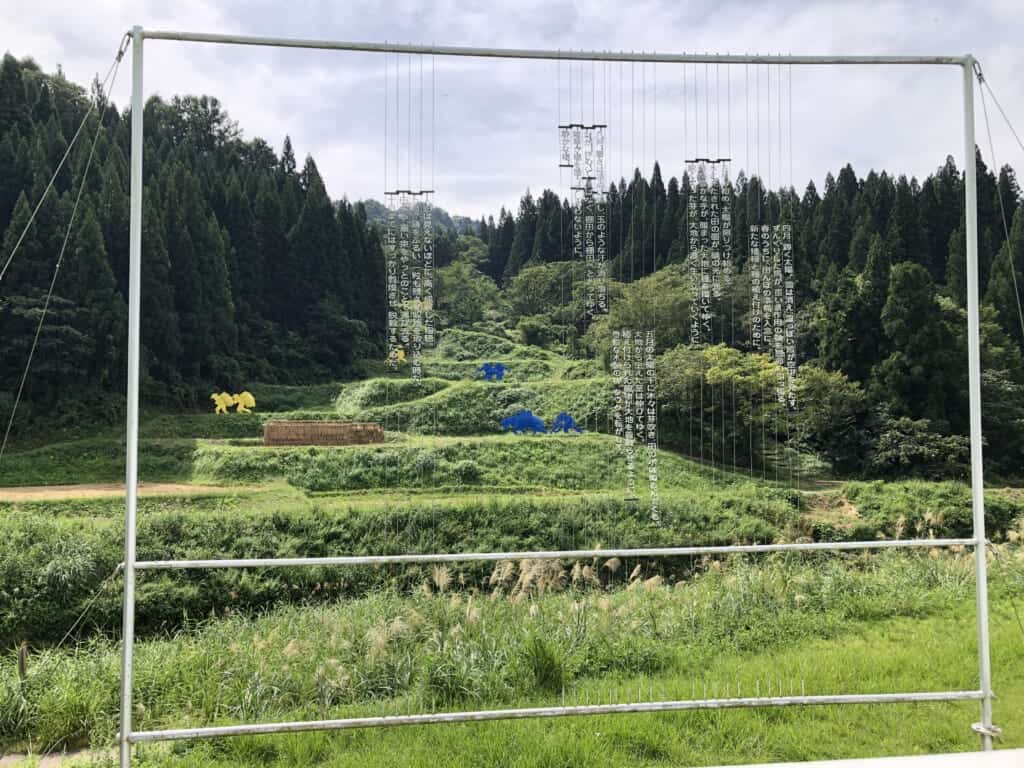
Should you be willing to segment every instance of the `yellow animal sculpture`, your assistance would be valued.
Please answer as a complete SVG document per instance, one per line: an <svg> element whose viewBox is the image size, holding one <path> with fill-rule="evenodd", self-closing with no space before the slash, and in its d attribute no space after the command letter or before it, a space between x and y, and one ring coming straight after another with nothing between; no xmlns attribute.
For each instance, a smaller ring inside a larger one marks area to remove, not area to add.
<svg viewBox="0 0 1024 768"><path fill-rule="evenodd" d="M252 408L255 408L256 403L253 395L248 391L243 391L242 393L234 395L232 399L237 408L237 413L250 413Z"/></svg>
<svg viewBox="0 0 1024 768"><path fill-rule="evenodd" d="M253 395L248 391L244 391L239 394L232 394L225 392L215 393L211 394L210 398L215 404L215 413L219 414L223 413L227 413L230 408L235 407L237 413L250 413L252 408L255 408L256 403Z"/></svg>
<svg viewBox="0 0 1024 768"><path fill-rule="evenodd" d="M399 346L393 347L389 353L387 359L388 367L395 368L406 361L406 354L404 348L400 344Z"/></svg>
<svg viewBox="0 0 1024 768"><path fill-rule="evenodd" d="M215 393L210 395L210 399L215 403L215 413L219 414L228 412L228 409L234 405L234 399L232 395L225 392Z"/></svg>

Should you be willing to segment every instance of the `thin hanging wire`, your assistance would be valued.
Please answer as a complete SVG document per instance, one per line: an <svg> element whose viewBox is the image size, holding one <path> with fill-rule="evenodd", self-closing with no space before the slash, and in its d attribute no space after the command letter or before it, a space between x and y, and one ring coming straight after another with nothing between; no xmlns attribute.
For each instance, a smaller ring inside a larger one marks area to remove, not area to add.
<svg viewBox="0 0 1024 768"><path fill-rule="evenodd" d="M687 79L687 66L685 62L682 65L682 123L683 169L683 173L687 175L687 164L689 149L688 132L688 115L687 100L688 96Z"/></svg>
<svg viewBox="0 0 1024 768"><path fill-rule="evenodd" d="M581 251L578 256L581 264L577 265L574 257L574 269L583 266L582 279L577 280L573 276L572 289L579 307L579 326L585 329L587 325L586 308L586 253ZM579 105L579 125L585 124L584 61L580 60L578 64L579 81L578 85ZM574 202L581 207L577 216L574 212L574 224L577 220L581 225L585 225L582 214L586 199L586 192L582 190L576 193ZM574 245L576 241L576 236L574 232ZM585 236L580 232L580 238ZM576 351L574 342L574 357ZM583 535L586 536L586 528Z"/></svg>
<svg viewBox="0 0 1024 768"><path fill-rule="evenodd" d="M698 326L700 350L699 355L699 374L698 378L700 403L699 412L700 444L699 442L700 461L702 468L704 465L705 441L704 432L705 410L704 396L705 382L704 358L706 346L705 346L702 332L703 316L703 306L701 306L701 313ZM709 135L708 128L709 113L708 104L708 64L705 63L704 91L705 95L705 124L704 157L709 157L708 139ZM704 248L703 238L700 238L698 257L699 268L698 295L698 301L703 302L704 268L705 259L702 252ZM698 95L696 104L699 119L700 100ZM699 149L699 121L696 126L698 137L698 151ZM700 171L698 167L698 179L700 178ZM698 188L702 182L698 181Z"/></svg>
<svg viewBox="0 0 1024 768"><path fill-rule="evenodd" d="M658 152L657 111L657 62L653 62L652 67L653 90L652 95L652 130L653 162L656 167L659 163ZM658 251L658 224L657 215L658 209L657 200L654 201L652 220L653 244L651 270L650 275L654 275L657 269ZM654 281L652 280L652 292L654 292L654 299L652 309L652 329L657 331L657 294L654 290ZM652 182L653 180L653 167L652 169ZM654 191L652 186L652 197Z"/></svg>
<svg viewBox="0 0 1024 768"><path fill-rule="evenodd" d="M727 96L727 156L731 159L726 166L729 182L727 186L729 211L730 215L730 262L729 272L731 279L729 287L730 299L730 345L734 350L736 346L735 331L735 260L734 256L736 247L734 224L734 203L735 197L731 179L732 145L732 125L731 116L732 108L731 85L731 67L726 66ZM736 376L732 380L731 399L733 466L733 473L737 472L736 400Z"/></svg>
<svg viewBox="0 0 1024 768"><path fill-rule="evenodd" d="M640 213L640 205L636 195L642 193L642 176L638 171L636 151L636 83L635 62L631 62L631 160L630 164L631 182L630 205L631 209L630 222L630 285L635 289L638 217ZM635 462L635 441L627 446L627 492L632 501L637 496ZM630 379L634 374L634 369L632 364L634 335L631 328L627 328L629 342L624 345ZM624 383L628 387L633 383L628 378ZM630 399L630 408L636 407ZM641 165L643 160L641 151Z"/></svg>
<svg viewBox="0 0 1024 768"><path fill-rule="evenodd" d="M790 185L792 189L795 182L795 178L793 170L793 121L792 82L793 64L788 64L788 107L789 115L788 119L789 135L789 173Z"/></svg>
<svg viewBox="0 0 1024 768"><path fill-rule="evenodd" d="M687 160L689 152L688 127L689 117L687 103L688 98L687 75L687 65L684 61L682 65L682 122L683 144L683 183L681 187L681 192L685 192L685 206L682 213L682 221L686 223L684 226L686 247L686 257L688 261L692 258L692 244L689 239L689 228L688 223L692 202L689 187L693 182L689 177ZM692 392L688 381L686 385L687 417L688 456L692 458L693 454L693 415ZM690 335L690 343L693 344L692 329ZM691 303L695 300L695 296L691 296Z"/></svg>
<svg viewBox="0 0 1024 768"><path fill-rule="evenodd" d="M412 54L407 57L407 134L406 138L407 146L407 189L412 190L412 154L413 142L412 138L413 134L412 127L413 122L412 103Z"/></svg>
<svg viewBox="0 0 1024 768"><path fill-rule="evenodd" d="M391 227L393 198L389 194L390 183L388 159L390 139L390 124L389 120L390 102L389 82L390 76L390 56L384 55L384 184L384 198L387 209L387 227ZM385 378L385 400L384 431L386 436L388 429L390 410L390 378ZM390 465L385 455L383 466L384 470L384 487L386 492L390 484ZM381 526L386 529L390 504L390 497L388 496L385 516ZM392 351L390 344L390 327L387 331L389 337L387 351L390 358ZM389 326L388 314L391 307L385 307L385 321ZM385 297L389 298L387 284L385 284ZM396 72L396 91L397 89L397 70ZM388 279L385 273L385 282ZM387 248L391 247L389 242ZM397 113L395 118L397 122Z"/></svg>
<svg viewBox="0 0 1024 768"><path fill-rule="evenodd" d="M779 270L778 264L777 229L779 222L777 217L773 220L775 209L772 198L775 193L775 179L773 175L772 104L772 66L769 62L766 66L766 144L768 168L767 199L768 209L767 213L770 227L771 281L772 289L770 306L772 313L772 342L771 347L773 360L777 366L777 327L781 314L778 310L775 292L776 281ZM779 410L776 406L773 435L773 461L776 482L779 482L779 425L780 417ZM776 101L780 100L776 93ZM775 385L778 387L778 377Z"/></svg>
<svg viewBox="0 0 1024 768"><path fill-rule="evenodd" d="M654 408L654 429L648 431L648 447L653 443L653 455L648 456L648 471L649 489L651 493L651 509L654 514L660 505L655 498L655 484L657 480L657 462L660 439L660 428L658 416L658 398L656 372L647 380L652 388L652 401ZM658 338L658 294L654 276L658 268L658 221L657 217L658 203L655 199L653 218L653 243L651 277L651 288L654 298L652 305L652 336L655 347L648 353L653 357L656 353ZM657 65L655 61L652 65L653 87L653 158L660 171L658 152L658 94ZM664 188L663 180L659 180ZM660 512L657 517L660 521Z"/></svg>
<svg viewBox="0 0 1024 768"><path fill-rule="evenodd" d="M792 307L790 314L794 335L796 320L796 266L793 248L793 237L796 221L796 210L794 204L795 189L793 179L793 159L792 136L793 127L792 112L792 64L786 66L787 80L787 106L786 123L788 143L787 150L788 172L785 192L788 212L788 221L790 229L789 255L792 271L793 292ZM799 490L800 453L792 447L791 420L796 420L796 430L799 431L799 420L791 418L790 409L795 407L795 398L791 397L795 391L795 380L791 376L787 381L787 444L790 461L790 486L794 487L794 477ZM796 344L795 337L790 342L787 329L787 359L791 350L793 354L792 360L794 374L797 369ZM780 64L780 88L782 76L782 68Z"/></svg>
<svg viewBox="0 0 1024 768"><path fill-rule="evenodd" d="M642 196L642 205L640 221L640 277L644 278L646 271L646 247L647 243L646 228L648 217L648 200L650 196L650 185L647 181L647 88L647 75L646 70L647 64L644 60L641 64L641 160L640 189Z"/></svg>
<svg viewBox="0 0 1024 768"><path fill-rule="evenodd" d="M715 99L716 151L715 160L719 161L723 156L721 140L721 64L716 62L715 67ZM721 275L721 245L722 241L721 220L721 210L724 188L722 176L718 174L716 197L718 205L719 237L717 245L719 256L719 294L722 286ZM721 408L719 421L722 445L721 461L723 473L725 468L726 447L725 449L726 433L724 420L725 412L725 388L723 384L720 388L722 409ZM721 341L725 342L725 319L723 316L721 326ZM716 163L715 169L720 168Z"/></svg>
<svg viewBox="0 0 1024 768"><path fill-rule="evenodd" d="M750 81L749 64L745 63L744 67L745 89L744 93L745 105L745 160L746 172L744 193L745 225L746 229L743 234L746 241L745 246L747 257L745 266L749 276L751 269L751 216L750 193L751 184L750 121ZM753 477L754 463L753 401L754 393L750 392L750 416L748 420L748 450L750 462L750 476ZM753 324L751 320L751 351L755 356L757 352L753 342ZM751 315L753 318L753 305L756 300L751 290Z"/></svg>
<svg viewBox="0 0 1024 768"><path fill-rule="evenodd" d="M394 55L394 188L395 192L401 184L401 142L399 138L401 127L401 104L400 100L401 86L401 54L396 51ZM394 203L398 203L396 194Z"/></svg>
<svg viewBox="0 0 1024 768"><path fill-rule="evenodd" d="M975 71L980 83L983 87L981 91L988 90L989 93L994 103L1021 150L1024 151L1024 143L1009 118L981 70L979 64L975 61Z"/></svg>
<svg viewBox="0 0 1024 768"><path fill-rule="evenodd" d="M704 81L705 103L705 157L710 157L711 153L710 146L710 81L709 77L710 67L710 63L705 63L705 76Z"/></svg>
<svg viewBox="0 0 1024 768"><path fill-rule="evenodd" d="M1021 327L1022 339L1024 339L1024 311L1021 300L1016 272L1017 271L1011 242L1009 225L1002 194L997 191L996 197L998 199L1010 271L1013 283L1016 306ZM998 168L985 96L985 88L979 88L982 105L993 168ZM979 75L980 82L984 85L986 81Z"/></svg>
<svg viewBox="0 0 1024 768"><path fill-rule="evenodd" d="M435 190L436 137L436 55L431 54L431 151L430 174L430 189Z"/></svg>
<svg viewBox="0 0 1024 768"><path fill-rule="evenodd" d="M576 187L576 174L581 171L575 167L576 161L575 149L577 134L582 142L581 128L572 128L569 135L571 157L568 184L568 194L570 201L569 220L567 225L570 267L567 273L569 284L568 294L570 305L574 306L578 296L578 292L583 281L578 280L578 259L582 262L582 255L576 245L576 231L579 224L576 213L579 209L579 193ZM570 125L583 125L582 62L575 62L570 59L569 64L567 116L564 121ZM576 350L576 338L572 337L570 355L575 356ZM584 323L584 311L581 306L580 324ZM579 67L579 82L576 82L577 74L576 67ZM579 103L578 118L576 99L578 93Z"/></svg>
<svg viewBox="0 0 1024 768"><path fill-rule="evenodd" d="M60 172L71 153L89 118L96 109L102 94L112 92L116 73L125 54L131 35L125 34L112 63L98 89L97 98L90 101L88 108L71 140L31 214L28 221L11 251L0 272L0 282L1 284L13 260L24 240L49 193L52 189ZM109 80L110 88L106 87Z"/></svg>
<svg viewBox="0 0 1024 768"><path fill-rule="evenodd" d="M557 147L559 166L559 260L563 266L560 277L560 306L564 308L566 304L565 293L565 282L566 278L564 266L565 259L564 248L564 206L566 198L564 182L564 171L562 154L562 143L563 129L559 126L563 125L562 112L562 62L560 56L556 61L556 94L557 116ZM561 335L563 346L568 344L568 329L563 327Z"/></svg>
<svg viewBox="0 0 1024 768"><path fill-rule="evenodd" d="M781 228L784 224L784 208L785 190L784 185L783 139L782 104L783 100L782 79L782 64L776 64L777 86L776 99L778 117L776 127L778 145L779 203L779 211L778 218L781 238ZM782 452L789 466L790 478L792 473L791 466L792 457L789 451L789 440L790 418L788 406L788 391L789 384L788 371L783 371L784 390L781 394L783 401L783 414L785 426L786 442ZM783 284L783 303L785 300L783 270L781 263L775 267L780 280ZM782 260L781 239L775 259ZM785 324L784 303L783 310L777 313L780 320ZM777 479L780 462L776 461ZM785 348L782 355L783 362L786 358Z"/></svg>
<svg viewBox="0 0 1024 768"><path fill-rule="evenodd" d="M54 289L65 255L68 243L77 217L77 213L84 193L99 137L105 131L101 114L98 121L96 132L93 138L81 178L78 191L59 252L42 311L35 332L26 364L21 377L16 395L0 448L0 461L2 459L7 447L19 405L48 312ZM110 78L110 88L106 93L113 91L125 47L117 53ZM95 103L106 103L102 86L96 96Z"/></svg>
<svg viewBox="0 0 1024 768"><path fill-rule="evenodd" d="M111 582L115 578L123 571L124 563L119 563L114 568L111 573L107 575L97 587L93 594L75 620L59 641L57 645L53 647L52 652L58 651L64 644L86 617L93 606Z"/></svg>
<svg viewBox="0 0 1024 768"><path fill-rule="evenodd" d="M761 100L760 75L761 69L760 65L755 65L756 85L755 89L756 107L756 145L758 184L757 189L757 219L759 231L762 218L762 208L764 193L764 185L762 176L761 155ZM767 479L766 457L767 439L767 423L764 411L766 407L766 391L762 376L761 395L761 406L762 410L761 419L761 472L763 480ZM762 293L757 298L761 305L762 327L762 346L764 346L763 323L764 310L763 293L764 270L765 262L763 256L763 239L759 234L759 245L761 252L760 264L762 285Z"/></svg>
<svg viewBox="0 0 1024 768"><path fill-rule="evenodd" d="M631 80L630 84L631 90L631 113L630 117L631 131L630 164L631 182L630 205L631 209L630 224L630 284L635 281L635 226L637 205L636 196L637 189L636 178L636 122L635 118L636 102L635 69L635 62L631 62Z"/></svg>
<svg viewBox="0 0 1024 768"><path fill-rule="evenodd" d="M419 181L419 189L421 193L424 189L424 146L423 142L424 120L424 102L423 97L424 71L423 67L424 61L423 55L419 55L419 62L419 146L418 151Z"/></svg>

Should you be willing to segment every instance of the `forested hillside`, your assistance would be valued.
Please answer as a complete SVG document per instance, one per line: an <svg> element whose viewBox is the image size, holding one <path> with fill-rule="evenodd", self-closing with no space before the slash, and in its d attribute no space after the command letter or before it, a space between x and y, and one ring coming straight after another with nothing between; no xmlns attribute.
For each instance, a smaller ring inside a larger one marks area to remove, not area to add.
<svg viewBox="0 0 1024 768"><path fill-rule="evenodd" d="M143 315L148 394L188 402L195 384L230 386L246 380L314 380L339 375L359 356L379 356L383 319L383 279L381 245L361 205L332 202L311 157L300 168L287 137L280 155L260 139L246 141L215 99L185 97L166 103L154 97L146 106ZM124 367L128 260L129 116L104 103L101 134L83 202L41 340L27 395L35 404L48 404L119 389ZM44 75L33 63L6 56L0 74L0 225L6 232L2 248L7 259L86 110L88 94L62 77ZM11 393L23 366L89 150L90 141L78 141L3 282L0 330L6 340L0 371L0 390Z"/></svg>
<svg viewBox="0 0 1024 768"><path fill-rule="evenodd" d="M758 179L737 174L732 196L736 268L740 277L717 309L721 324L715 338L740 351L688 348L685 212L692 184L683 172L666 179L658 165L608 189L613 313L608 320L586 324L570 260L572 208L551 189L522 197L517 212L505 211L474 224L439 210L435 216L438 306L442 325L494 332L570 355L603 359L610 327L638 322L651 302L661 308L658 325L663 423L668 443L685 447L683 419L708 419L706 410L693 416L692 393L733 381L746 393L762 364L749 351L746 230L751 223L793 223L802 399L794 441L826 458L841 472L959 474L966 455L965 258L961 169L949 158L923 181L883 171L860 176L848 165L827 176L822 190L765 190ZM146 107L143 303L145 399L151 404L192 406L213 387L236 388L251 382L313 382L358 375L361 365L384 356L384 275L379 202L338 202L326 189L312 157L300 165L287 137L279 154L263 139L247 139L214 97L151 98ZM66 258L47 317L18 425L54 408L70 420L115 411L123 384L126 318L129 114L105 103L84 134L91 138L97 118L104 126ZM1013 279L1024 280L1024 214L1014 173L1008 166L996 174L978 157L986 456L1003 474L1017 474L1024 454L1024 343ZM0 228L5 262L88 106L89 93L64 78L7 55L0 69ZM89 141L79 140L0 286L0 412L9 413L88 155ZM746 412L736 403L722 403L718 425ZM1003 246L1000 206L1012 223L1010 248ZM717 360L719 379L708 380Z"/></svg>

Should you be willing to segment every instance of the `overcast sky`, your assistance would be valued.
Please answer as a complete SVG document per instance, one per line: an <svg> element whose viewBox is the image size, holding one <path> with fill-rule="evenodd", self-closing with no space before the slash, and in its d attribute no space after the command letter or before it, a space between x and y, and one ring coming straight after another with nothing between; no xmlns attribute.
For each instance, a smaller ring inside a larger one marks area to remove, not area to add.
<svg viewBox="0 0 1024 768"><path fill-rule="evenodd" d="M436 189L435 202L453 212L476 217L516 205L525 188L565 190L567 179L559 180L557 126L559 119L607 122L611 176L661 160L664 176L679 175L686 157L707 154L733 157L732 170L758 169L775 184L821 184L826 172L850 161L860 176L873 168L924 176L953 154L962 167L963 145L961 74L953 67L796 68L611 65L459 58L386 57L378 54L218 46L151 41L146 44L146 95L208 94L217 96L248 137L260 136L278 149L288 133L300 158L312 153L333 197L379 197L397 182ZM48 71L60 64L69 78L84 84L108 67L122 33L135 23L148 28L348 40L526 48L720 52L875 54L974 54L1019 132L1024 128L1024 0L801 2L650 1L590 3L559 0L482 3L465 0L368 2L150 0L8 1L0 12L0 45L19 57L31 55ZM1024 157L990 104L997 160L1024 169ZM113 96L120 106L128 102L130 71L127 58ZM990 153L978 103L978 138L986 157ZM420 138L420 66L423 70L423 134ZM395 113L396 65L400 74L399 113Z"/></svg>

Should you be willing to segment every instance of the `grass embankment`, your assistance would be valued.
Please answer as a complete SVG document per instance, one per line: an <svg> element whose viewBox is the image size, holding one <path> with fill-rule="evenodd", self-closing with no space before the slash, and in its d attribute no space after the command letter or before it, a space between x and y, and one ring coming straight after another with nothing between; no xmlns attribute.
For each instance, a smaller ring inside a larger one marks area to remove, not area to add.
<svg viewBox="0 0 1024 768"><path fill-rule="evenodd" d="M966 553L752 558L725 566L695 557L624 563L463 564L435 573L428 567L147 573L140 576L137 595L139 728L206 722L550 703L565 689L577 700L614 699L639 686L662 696L693 696L702 685L754 687L802 682L809 692L974 687L970 566ZM139 558L144 559L488 551L970 535L970 496L959 483L850 483L813 494L711 468L663 451L659 459L662 521L652 523L646 499L624 501L625 466L612 438L592 432L606 426L611 383L596 367L483 334L457 332L426 358L426 380L388 378L318 388L254 386L260 414L148 414L142 419L141 479L227 486L221 493L140 499ZM971 705L706 713L236 740L144 752L149 764L226 765L276 764L473 766L664 765L970 748ZM118 498L0 504L0 646L31 643L30 676L19 682L13 654L0 661L0 747L109 744L116 717L117 634L121 604L116 586L101 592L71 651L48 652L121 559L122 505ZM120 481L123 474L123 432L113 428L81 439L8 453L0 469L0 485ZM264 419L275 417L379 419L390 430L386 445L348 448L265 448L257 443ZM1009 670L996 719L1012 728L1024 707L1023 651L998 602L1024 586L1020 561L995 570L997 669ZM567 409L589 429L587 435L527 437L494 434L499 420L522 406L549 419ZM1001 541L1021 517L1024 503L1016 491L991 491L986 502L990 536ZM482 361L507 361L511 372L506 383L464 381Z"/></svg>
<svg viewBox="0 0 1024 768"><path fill-rule="evenodd" d="M137 549L141 559L306 556L660 546L811 540L967 536L970 530L970 499L968 487L954 483L851 484L848 488L813 495L692 466L685 460L667 454L662 466L661 521L652 522L645 500L624 501L610 439L595 437L542 440L501 438L402 443L379 449L287 449L266 451L219 445L207 447L218 463L214 476L269 480L280 473L266 471L266 459L292 458L295 475L286 477L297 485L344 490L310 496L280 481L265 488L186 497L141 498ZM0 644L28 641L38 645L56 641L122 557L122 503L115 498L0 504ZM147 574L139 580L138 627L143 635L180 626L187 618L261 609L280 604L357 596L382 587L410 590L423 579L424 568L364 568L331 571L315 568L276 570L258 575L238 570ZM992 491L987 500L989 535L1000 541L1024 509L1018 494ZM113 631L118 626L120 606L114 589L98 600L82 632ZM668 580L686 579L694 569L694 558L660 558L655 565ZM485 564L459 564L453 573L470 587L487 589ZM440 467L471 467L476 481L463 486L439 484ZM542 487L523 486L522 467ZM436 486L424 479L431 465Z"/></svg>
<svg viewBox="0 0 1024 768"><path fill-rule="evenodd" d="M495 597L451 592L450 573L436 571L417 594L402 596L388 591L318 609L286 608L252 620L237 615L137 646L136 725L138 729L276 719L298 719L549 704L624 701L642 696L663 699L776 692L838 693L975 688L972 557L963 555L888 553L874 556L772 557L759 565L736 559L673 589L640 573L630 589L598 587L583 567L500 564L494 569ZM660 766L972 749L977 743L967 724L976 718L976 703L672 714L224 740L143 750L144 765L224 765L427 766L636 765ZM74 649L31 656L28 677L19 683L13 653L4 657L0 671L0 747L110 744L117 726L118 644L97 638ZM1024 745L1024 636L1008 611L1008 599L1024 587L1024 557L1007 550L993 568L993 637L998 699L996 719L1007 731L1006 745ZM586 564L600 571L609 564Z"/></svg>
<svg viewBox="0 0 1024 768"><path fill-rule="evenodd" d="M434 366L461 366L466 370L440 370L443 378L431 377L418 381L386 377L351 383L298 387L279 385L253 385L259 410L252 414L190 414L144 413L140 421L140 477L151 482L238 482L241 478L227 473L217 474L216 443L243 442L247 451L255 448L268 418L319 419L339 418L381 422L389 433L471 436L500 434L500 419L526 407L550 421L561 411L569 411L587 431L607 431L612 381L584 363L569 361L544 351L516 345L487 335L463 332L447 345L454 348L462 341L469 350L512 347L509 378L503 383L473 380L479 361L430 356ZM85 433L70 433L61 441L42 444L29 440L7 453L0 467L0 486L117 482L124 479L124 427L117 425ZM248 471L250 479L284 476L299 454L283 449L276 451L262 450L248 462L236 458L229 470ZM460 484L475 480L457 471L448 479ZM530 373L532 363L544 368ZM336 453L320 452L328 458Z"/></svg>
<svg viewBox="0 0 1024 768"><path fill-rule="evenodd" d="M797 510L786 495L773 497L767 489L749 486L709 497L696 489L663 499L664 525L652 523L647 509L612 495L595 493L582 496L488 495L397 497L382 504L380 497L347 496L307 498L285 487L269 492L192 498L180 508L167 498L140 500L138 551L139 559L302 556L423 552L514 551L609 546L643 546L773 540L797 520ZM122 558L120 506L117 499L6 505L0 529L0 590L6 606L0 613L0 644L27 639L37 643L56 640L94 591ZM422 579L424 568L363 568L344 569L296 568L256 575L237 570L147 574L140 579L137 603L138 628L144 633L180 625L185 617L259 608L279 603L357 595L384 586L410 590ZM115 629L121 607L113 589L96 602L86 628ZM456 573L471 585L484 587L488 571L481 564L460 564ZM692 567L692 558L658 561L666 575L684 576Z"/></svg>

